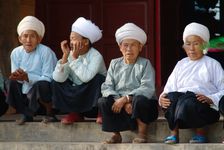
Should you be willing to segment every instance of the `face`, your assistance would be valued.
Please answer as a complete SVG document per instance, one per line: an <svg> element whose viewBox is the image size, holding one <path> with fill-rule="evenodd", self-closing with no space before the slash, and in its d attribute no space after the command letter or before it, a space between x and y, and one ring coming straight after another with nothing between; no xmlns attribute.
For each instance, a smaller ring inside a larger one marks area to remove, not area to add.
<svg viewBox="0 0 224 150"><path fill-rule="evenodd" d="M139 57L139 53L141 52L143 46L139 41L132 39L124 39L119 46L120 50L122 53L125 60L125 63L129 64L134 63L135 63L135 60L136 62L138 55Z"/></svg>
<svg viewBox="0 0 224 150"><path fill-rule="evenodd" d="M34 51L37 45L41 42L42 38L36 33L36 31L31 30L27 30L23 32L19 37L19 41L23 46L26 52L28 53Z"/></svg>
<svg viewBox="0 0 224 150"><path fill-rule="evenodd" d="M80 55L84 54L90 49L88 48L87 48L89 44L89 40L86 38L85 38L79 34L75 32L71 32L70 37L70 45L72 50L74 50L78 48L79 52Z"/></svg>
<svg viewBox="0 0 224 150"><path fill-rule="evenodd" d="M188 57L192 60L197 60L203 57L204 53L203 55L203 51L205 43L202 38L198 37L200 36L191 35L187 37L186 38L185 42L183 46L183 47Z"/></svg>

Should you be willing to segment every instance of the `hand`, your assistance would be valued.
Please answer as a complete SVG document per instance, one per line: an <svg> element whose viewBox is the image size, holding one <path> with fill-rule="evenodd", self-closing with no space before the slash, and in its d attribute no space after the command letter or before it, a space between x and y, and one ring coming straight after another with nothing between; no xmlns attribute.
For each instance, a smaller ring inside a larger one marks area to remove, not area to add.
<svg viewBox="0 0 224 150"><path fill-rule="evenodd" d="M23 70L19 68L19 70L18 68L15 72L11 73L11 76L10 74L9 79L13 80L26 81L28 82L29 81L28 76L28 74Z"/></svg>
<svg viewBox="0 0 224 150"><path fill-rule="evenodd" d="M61 47L63 54L68 56L70 52L70 49L68 45L68 41L66 40L65 40L61 42Z"/></svg>
<svg viewBox="0 0 224 150"><path fill-rule="evenodd" d="M200 94L196 94L197 100L203 103L212 104L213 104L213 101L208 97L204 95Z"/></svg>
<svg viewBox="0 0 224 150"><path fill-rule="evenodd" d="M113 105L112 106L112 111L115 113L120 113L121 109L122 109L126 102L126 97L122 97L116 100L115 101Z"/></svg>
<svg viewBox="0 0 224 150"><path fill-rule="evenodd" d="M132 113L132 103L126 103L124 106L124 108L127 113L127 114L131 115Z"/></svg>
<svg viewBox="0 0 224 150"><path fill-rule="evenodd" d="M78 41L75 41L71 43L72 47L72 55L76 60L80 54L82 49L83 49L83 45L82 40Z"/></svg>
<svg viewBox="0 0 224 150"><path fill-rule="evenodd" d="M167 94L162 94L164 95L160 96L159 101L161 105L161 107L166 109L170 106L171 102L170 99L166 98Z"/></svg>

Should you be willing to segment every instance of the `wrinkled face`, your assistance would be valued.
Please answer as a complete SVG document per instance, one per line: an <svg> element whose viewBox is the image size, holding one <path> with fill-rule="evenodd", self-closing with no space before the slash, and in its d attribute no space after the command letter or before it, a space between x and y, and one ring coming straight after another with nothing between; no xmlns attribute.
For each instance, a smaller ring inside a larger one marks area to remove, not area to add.
<svg viewBox="0 0 224 150"><path fill-rule="evenodd" d="M134 39L124 39L119 46L120 50L122 53L125 60L125 63L129 64L131 63L135 63L135 60L136 62L138 56L139 56L140 51L141 52L143 45L138 41Z"/></svg>
<svg viewBox="0 0 224 150"><path fill-rule="evenodd" d="M36 31L31 30L27 30L23 32L22 33L19 37L19 41L23 46L26 52L28 53L34 51L37 45L41 42L42 38L36 33Z"/></svg>
<svg viewBox="0 0 224 150"><path fill-rule="evenodd" d="M198 37L200 36L191 35L189 36L188 37L187 35L186 40L183 46L183 47L188 57L192 60L197 60L203 57L204 53L203 55L203 51L205 43L202 38Z"/></svg>
<svg viewBox="0 0 224 150"><path fill-rule="evenodd" d="M89 46L89 40L86 38L75 32L71 32L70 35L70 45L72 50L74 50L78 48L80 54L84 54L89 50L85 48L88 44Z"/></svg>

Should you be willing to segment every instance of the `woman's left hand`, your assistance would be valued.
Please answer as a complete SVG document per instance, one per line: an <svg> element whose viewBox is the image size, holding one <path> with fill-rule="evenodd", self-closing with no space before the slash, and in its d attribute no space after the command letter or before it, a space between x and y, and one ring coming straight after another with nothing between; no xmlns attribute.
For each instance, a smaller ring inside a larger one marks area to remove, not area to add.
<svg viewBox="0 0 224 150"><path fill-rule="evenodd" d="M122 109L126 102L126 97L122 97L120 98L115 100L114 104L112 106L112 111L115 113L120 113L121 109Z"/></svg>
<svg viewBox="0 0 224 150"><path fill-rule="evenodd" d="M212 104L213 104L213 101L208 97L204 95L200 94L196 94L197 100L203 103Z"/></svg>

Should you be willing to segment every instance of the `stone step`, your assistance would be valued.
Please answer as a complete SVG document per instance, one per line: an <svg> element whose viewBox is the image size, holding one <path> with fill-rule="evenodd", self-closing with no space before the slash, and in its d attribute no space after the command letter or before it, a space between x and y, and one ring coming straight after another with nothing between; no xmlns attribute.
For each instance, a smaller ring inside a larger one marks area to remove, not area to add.
<svg viewBox="0 0 224 150"><path fill-rule="evenodd" d="M215 143L209 144L179 144L171 145L156 143L136 144L122 143L124 144L105 144L93 142L43 142L0 142L0 150L223 150L224 146L223 144L213 144Z"/></svg>
<svg viewBox="0 0 224 150"><path fill-rule="evenodd" d="M78 122L71 125L64 125L59 122L53 123L43 124L39 122L31 122L21 126L15 124L15 122L11 120L4 120L4 116L0 123L0 141L5 142L22 142L26 141L33 142L101 142L110 137L111 135L110 133L101 131L101 125L97 124L93 121L89 122ZM148 138L148 143L162 143L165 137L169 135L168 124L164 118L159 118L157 121L149 125ZM224 137L223 122L221 121L207 127L208 134L208 138L209 142L214 143L220 143L223 137ZM188 143L188 142L192 135L192 131L188 129L180 130L180 142L183 143ZM122 133L123 142L131 142L134 137L136 137L136 132L126 131Z"/></svg>

